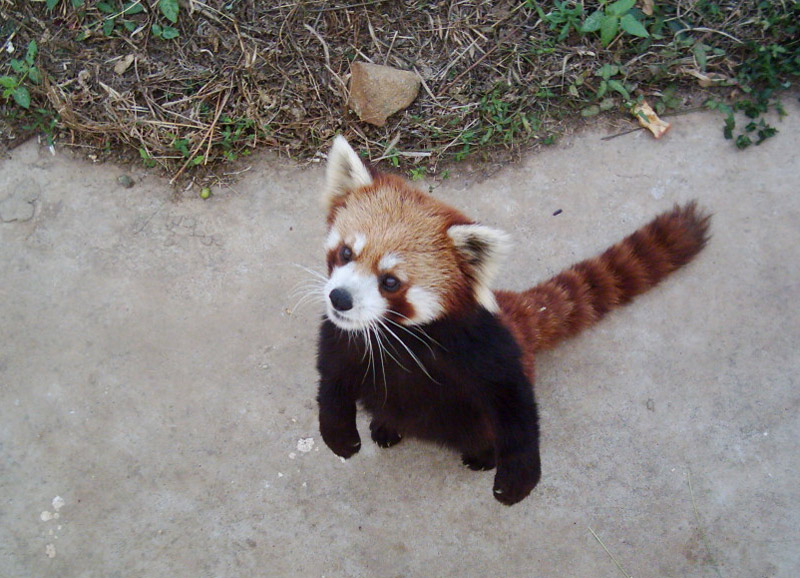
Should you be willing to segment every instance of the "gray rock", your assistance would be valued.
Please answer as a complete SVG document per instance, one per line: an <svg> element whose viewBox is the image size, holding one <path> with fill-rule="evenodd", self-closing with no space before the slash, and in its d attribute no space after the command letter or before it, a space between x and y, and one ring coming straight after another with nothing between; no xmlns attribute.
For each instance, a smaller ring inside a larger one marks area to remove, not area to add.
<svg viewBox="0 0 800 578"><path fill-rule="evenodd" d="M135 182L133 178L126 174L123 174L119 176L118 175L117 180L118 184L124 188L128 189L134 186Z"/></svg>
<svg viewBox="0 0 800 578"><path fill-rule="evenodd" d="M391 115L409 106L417 96L421 82L415 73L401 70L390 67L354 61L351 65L350 96L349 105L361 120L379 127L384 126L387 118Z"/></svg>

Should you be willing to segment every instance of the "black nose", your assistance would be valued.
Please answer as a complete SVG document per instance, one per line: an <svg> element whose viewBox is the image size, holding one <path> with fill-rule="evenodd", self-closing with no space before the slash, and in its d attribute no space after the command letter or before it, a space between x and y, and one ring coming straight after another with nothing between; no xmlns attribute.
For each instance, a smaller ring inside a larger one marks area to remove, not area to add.
<svg viewBox="0 0 800 578"><path fill-rule="evenodd" d="M329 293L329 298L334 308L339 311L346 311L352 309L353 305L352 298L349 292L340 288L336 288Z"/></svg>

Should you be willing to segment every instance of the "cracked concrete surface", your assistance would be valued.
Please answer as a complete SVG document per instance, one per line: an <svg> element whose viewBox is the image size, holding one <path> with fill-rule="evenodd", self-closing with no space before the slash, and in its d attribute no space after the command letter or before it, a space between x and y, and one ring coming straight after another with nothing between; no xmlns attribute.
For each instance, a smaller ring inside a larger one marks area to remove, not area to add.
<svg viewBox="0 0 800 578"><path fill-rule="evenodd" d="M800 417L800 266L800 108L793 98L777 137L741 153L722 138L719 117L700 113L678 118L672 133L658 142L641 132L602 142L603 131L584 132L483 180L458 169L434 194L514 236L515 248L498 285L520 289L605 248L677 201L696 198L714 213L712 242L696 262L591 331L540 357L537 394L542 416L543 481L529 498L511 509L491 498L492 473L470 472L447 450L409 440L387 451L366 442L360 454L344 463L327 450L317 432L314 349L319 303L291 310L312 276L297 265L323 270L323 220L316 201L323 170L263 156L231 191L220 191L211 200L175 199L164 180L140 170L131 171L137 185L126 190L117 180L123 169L94 165L26 143L0 163L0 414L0 575L5 577L316 576L617 576L622 574L593 533L631 576L795 577L800 574Z"/></svg>

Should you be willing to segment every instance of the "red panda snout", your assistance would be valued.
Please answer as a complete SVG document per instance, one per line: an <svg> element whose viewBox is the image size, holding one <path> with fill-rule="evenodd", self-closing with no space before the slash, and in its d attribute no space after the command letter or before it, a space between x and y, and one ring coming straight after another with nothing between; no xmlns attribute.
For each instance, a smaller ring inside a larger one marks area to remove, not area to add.
<svg viewBox="0 0 800 578"><path fill-rule="evenodd" d="M326 313L328 318L339 327L346 330L363 330L373 326L385 316L387 310L388 302L381 294L376 276L370 272L364 272L358 269L355 262L350 262L344 265L334 267L330 276L323 289L323 293L326 297Z"/></svg>

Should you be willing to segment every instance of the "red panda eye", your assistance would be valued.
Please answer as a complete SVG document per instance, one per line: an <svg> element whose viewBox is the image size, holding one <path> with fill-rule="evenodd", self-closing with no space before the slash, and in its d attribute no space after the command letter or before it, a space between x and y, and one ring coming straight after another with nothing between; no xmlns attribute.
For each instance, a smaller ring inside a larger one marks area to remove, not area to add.
<svg viewBox="0 0 800 578"><path fill-rule="evenodd" d="M344 264L348 263L352 260L353 256L353 252L348 246L344 245L340 248L339 255L340 259Z"/></svg>
<svg viewBox="0 0 800 578"><path fill-rule="evenodd" d="M401 284L401 282L395 277L391 275L384 275L381 279L380 284L382 289L388 292L394 292L398 290Z"/></svg>

